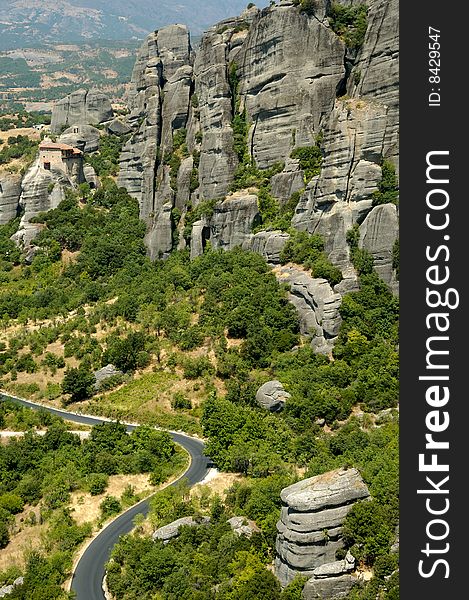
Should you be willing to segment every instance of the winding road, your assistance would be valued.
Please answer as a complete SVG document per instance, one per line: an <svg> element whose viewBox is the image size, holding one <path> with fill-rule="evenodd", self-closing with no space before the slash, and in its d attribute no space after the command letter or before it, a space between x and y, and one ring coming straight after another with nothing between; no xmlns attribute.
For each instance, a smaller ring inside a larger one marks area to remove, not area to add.
<svg viewBox="0 0 469 600"><path fill-rule="evenodd" d="M77 600L105 600L105 596L102 588L106 565L113 547L118 541L120 536L129 533L133 527L133 520L137 514L147 515L149 508L149 501L145 500L132 507L113 521L96 536L83 553L74 571L71 588L76 594ZM178 432L169 431L174 441L183 447L189 452L191 459L190 465L186 472L176 481L170 485L176 484L182 478L186 478L191 486L203 480L207 475L209 468L209 459L204 456L204 444L200 440ZM112 421L108 419L70 412L31 402L27 400L0 393L0 401L8 400L35 410L43 409L66 420L90 426ZM128 432L132 431L139 425L125 423Z"/></svg>

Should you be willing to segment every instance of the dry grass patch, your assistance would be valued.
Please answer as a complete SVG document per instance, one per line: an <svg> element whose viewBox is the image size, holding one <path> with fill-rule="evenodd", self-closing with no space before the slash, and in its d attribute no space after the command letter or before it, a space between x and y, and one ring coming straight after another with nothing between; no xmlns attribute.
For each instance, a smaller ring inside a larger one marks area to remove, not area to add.
<svg viewBox="0 0 469 600"><path fill-rule="evenodd" d="M135 494L141 493L146 495L151 493L156 489L149 483L149 474L136 474L134 475L117 475L109 477L109 483L105 493L96 496L80 491L74 492L71 497L70 506L74 520L80 525L89 522L97 522L101 516L100 505L104 498L109 495L120 499L126 487L130 484L134 489Z"/></svg>

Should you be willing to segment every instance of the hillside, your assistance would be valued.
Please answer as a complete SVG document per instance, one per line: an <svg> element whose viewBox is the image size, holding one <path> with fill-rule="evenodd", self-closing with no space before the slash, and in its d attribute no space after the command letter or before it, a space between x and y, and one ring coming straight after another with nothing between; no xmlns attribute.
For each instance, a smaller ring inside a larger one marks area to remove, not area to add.
<svg viewBox="0 0 469 600"><path fill-rule="evenodd" d="M34 156L37 142L9 136L1 148L6 166L0 174L0 316L0 385L4 390L56 406L203 435L207 454L227 479L223 489L202 491L196 499L184 484L154 497L148 517L115 546L106 574L112 600L176 600L281 600L398 599L399 261L399 219L398 2L385 0L327 2L322 0L282 0L262 10L254 6L208 29L195 51L185 25L171 25L150 33L139 49L128 89L127 110L115 114L107 96L95 90L77 89L54 105L50 127L44 125L39 155ZM31 165L9 167L21 148L29 149ZM51 569L56 581L63 582L70 570ZM27 562L24 575L30 582L36 565ZM13 492L14 482L4 480L5 493ZM25 115L17 123L35 122Z"/></svg>

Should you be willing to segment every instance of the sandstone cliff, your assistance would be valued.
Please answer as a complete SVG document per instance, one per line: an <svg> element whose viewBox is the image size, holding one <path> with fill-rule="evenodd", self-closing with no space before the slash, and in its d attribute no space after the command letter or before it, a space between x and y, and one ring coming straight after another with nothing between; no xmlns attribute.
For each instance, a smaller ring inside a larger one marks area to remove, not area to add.
<svg viewBox="0 0 469 600"><path fill-rule="evenodd" d="M113 118L113 111L109 99L103 94L95 90L86 90L82 89L74 92L56 103L52 112L51 129L52 133L59 133L63 128L75 125L93 125L102 123Z"/></svg>
<svg viewBox="0 0 469 600"><path fill-rule="evenodd" d="M372 208L372 198L381 181L383 159L398 165L398 1L369 0L367 28L360 47L349 48L345 37L338 35L331 24L329 1L317 0L312 13L304 12L291 0L286 0L262 10L252 7L238 17L225 20L206 32L196 52L191 46L188 32L182 25L167 27L149 36L140 51L134 71L129 97L131 113L127 123L134 131L121 156L120 184L139 200L141 215L148 225L146 241L150 257L164 256L177 244L180 249L190 242L192 257L201 253L208 239L214 248L231 248L237 245L260 252L271 262L276 264L286 234L264 231L254 235L252 228L260 225L261 216L255 205L256 187L241 190L233 197L230 191L235 181L239 191L239 173L250 164L260 172L280 163L283 167L270 178L269 191L282 207L296 191L301 193L291 224L293 228L323 235L329 259L345 274L344 290L353 288L355 279L346 237L353 224L360 223L361 245L374 255L380 274L388 283L396 283L390 259L398 228L397 208ZM291 154L297 148L311 147L320 143L322 162L319 174L311 179ZM181 236L185 219L201 202L219 200L212 214L194 222L191 238ZM179 234L171 214L174 209L182 213ZM358 6L361 2L342 0L344 6Z"/></svg>

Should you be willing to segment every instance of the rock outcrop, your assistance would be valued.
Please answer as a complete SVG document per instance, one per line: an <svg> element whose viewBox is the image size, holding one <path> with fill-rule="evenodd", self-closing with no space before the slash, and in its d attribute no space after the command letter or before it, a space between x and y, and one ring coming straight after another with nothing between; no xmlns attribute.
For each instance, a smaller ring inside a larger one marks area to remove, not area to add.
<svg viewBox="0 0 469 600"><path fill-rule="evenodd" d="M14 591L16 587L23 585L24 581L24 577L19 577L12 583L14 584L4 586L0 588L0 598L5 598L12 594Z"/></svg>
<svg viewBox="0 0 469 600"><path fill-rule="evenodd" d="M95 384L94 386L96 390L100 387L101 383L108 379L119 375L123 375L123 372L119 370L112 364L108 364L100 369L93 373L95 380Z"/></svg>
<svg viewBox="0 0 469 600"><path fill-rule="evenodd" d="M0 225L4 225L13 219L17 217L19 210L19 204L21 193L21 184L22 178L19 174L0 173Z"/></svg>
<svg viewBox="0 0 469 600"><path fill-rule="evenodd" d="M244 536L250 538L254 533L258 533L261 531L254 521L248 519L244 517L235 516L235 517L230 518L227 522L235 533L240 536Z"/></svg>
<svg viewBox="0 0 469 600"><path fill-rule="evenodd" d="M160 540L166 543L179 535L179 531L182 526L188 526L192 527L210 523L210 517L204 517L201 519L197 519L191 516L181 518L165 526L161 527L154 532L152 536L153 540Z"/></svg>
<svg viewBox="0 0 469 600"><path fill-rule="evenodd" d="M286 283L290 286L289 298L299 314L301 334L312 337L312 345L318 353L330 354L336 338L339 332L342 321L339 311L342 299L341 295L333 290L328 281L324 279L314 278L302 269L289 265L274 268L277 279L282 283Z"/></svg>
<svg viewBox="0 0 469 600"><path fill-rule="evenodd" d="M316 3L314 16L309 16L287 1L259 13L253 23L238 55L235 60L239 65L241 107L245 108L250 127L249 136L250 153L259 167L266 168L279 161L285 161L296 146L312 145L321 129L323 116L329 114L333 107L338 88L345 75L344 59L345 45L324 21L328 2L324 0Z"/></svg>
<svg viewBox="0 0 469 600"><path fill-rule="evenodd" d="M65 188L74 186L72 180L62 171L58 169L47 170L42 167L40 161L36 160L35 162L26 173L23 179L21 196L19 202L20 207L24 212L20 222L20 226L18 230L12 238L18 245L26 250L30 249L33 240L41 230L42 225L31 223L32 218L37 216L41 213L56 208L65 197Z"/></svg>
<svg viewBox="0 0 469 600"><path fill-rule="evenodd" d="M82 125L94 125L103 123L112 119L114 115L110 100L102 93L96 90L86 90L83 89L73 92L55 104L52 111L51 128L52 133L60 133L63 128Z"/></svg>
<svg viewBox="0 0 469 600"><path fill-rule="evenodd" d="M260 170L283 162L285 168L270 179L270 192L283 207L297 191L302 193L292 221L293 228L323 235L327 257L344 272L345 283L335 289L340 293L356 288L357 282L346 237L353 225L363 223L372 209L372 195L381 181L383 158L397 165L398 99L398 1L370 0L367 31L361 48L351 50L332 29L328 17L330 1L317 0L310 15L288 0L261 10L251 7L239 17L226 20L206 31L195 57L186 28L177 25L150 34L138 55L129 94L130 115L122 122L134 131L122 154L119 181L139 201L141 216L149 226L146 241L150 257L166 256L172 250L174 233L171 212L175 207L183 216L204 201L218 200L213 216L196 221L192 230L191 257L199 256L209 239L212 247L230 249L237 245L259 253L276 265L288 234L264 230L254 235L251 226L261 225L254 198L258 190L251 188L229 195L236 175L239 188L239 161L249 159ZM361 243L374 255L380 275L389 283L395 281L389 257L389 241L397 236L397 222L386 208L378 227L375 214L367 224L367 240ZM292 154L293 149L311 146L319 142L323 158L320 174L307 182L305 168ZM174 133L185 130L184 144L175 150L173 143ZM371 230L371 223L379 236L389 226L384 250ZM339 0L346 5L361 4L358 0ZM183 236L179 235L179 247L186 245Z"/></svg>
<svg viewBox="0 0 469 600"><path fill-rule="evenodd" d="M153 259L166 254L172 250L172 227L170 215L175 199L175 191L171 177L171 169L165 162L165 157L173 151L173 138L176 132L185 130L188 124L191 108L190 99L193 83L193 53L187 28L181 25L174 25L162 29L150 35L140 50L133 73L129 94L130 114L126 122L135 131L124 147L120 160L119 185L125 187L131 195L139 201L141 218L147 223L148 230L146 241L149 254Z"/></svg>
<svg viewBox="0 0 469 600"><path fill-rule="evenodd" d="M286 392L281 382L276 380L270 381L262 385L258 390L256 394L256 402L262 407L272 412L276 412L284 408L286 402L290 397L290 393Z"/></svg>
<svg viewBox="0 0 469 600"><path fill-rule="evenodd" d="M376 207L370 212L360 226L360 238L359 245L370 253L373 257L375 270L384 281L389 284L396 284L393 266L393 251L394 245L397 239L399 226L397 207L393 204L385 204Z"/></svg>
<svg viewBox="0 0 469 600"><path fill-rule="evenodd" d="M60 142L77 148L88 153L94 152L98 150L100 137L101 134L99 129L90 125L84 124L78 124L66 129L60 136L58 140Z"/></svg>
<svg viewBox="0 0 469 600"><path fill-rule="evenodd" d="M343 547L341 532L345 518L355 502L370 497L367 487L356 469L338 470L300 481L282 490L281 495L282 504L281 515L277 528L275 571L282 585L286 585L299 574L309 578L308 586L311 591L305 598L332 598L337 596L315 595L318 591L336 587L341 589L345 587L349 591L354 579L349 573L354 567L353 557L349 554L343 561L336 561L336 552Z"/></svg>

